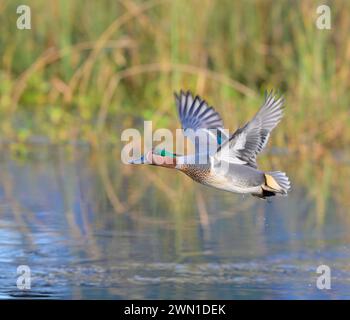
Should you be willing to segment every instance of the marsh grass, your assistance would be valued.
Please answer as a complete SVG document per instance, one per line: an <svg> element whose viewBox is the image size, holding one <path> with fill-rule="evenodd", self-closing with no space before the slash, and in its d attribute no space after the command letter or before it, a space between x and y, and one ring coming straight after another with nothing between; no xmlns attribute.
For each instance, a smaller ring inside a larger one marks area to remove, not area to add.
<svg viewBox="0 0 350 320"><path fill-rule="evenodd" d="M2 32L0 43L0 130L3 138L23 142L36 135L48 137L53 142L81 139L94 143L102 131L104 140L117 141L124 126L137 125L140 119L153 119L160 126L177 127L177 123L172 92L184 88L202 95L219 110L231 128L243 123L255 112L261 103L264 89L276 88L286 96L286 117L273 136L275 145L289 147L299 152L347 147L350 141L349 110L349 75L350 55L347 33L350 26L349 3L345 1L333 1L329 4L332 11L332 30L318 30L315 25L317 1L220 1L166 1L139 1L131 0L86 2L82 1L24 1L32 9L32 30L16 30L16 2L2 0L0 5Z"/></svg>
<svg viewBox="0 0 350 320"><path fill-rule="evenodd" d="M44 138L51 143L84 142L94 147L111 143L116 145L118 150L121 131L129 127L142 127L142 120L154 120L154 127L178 128L178 124L173 97L174 90L188 89L201 95L221 113L227 126L232 130L252 117L261 104L265 90L278 89L286 98L285 117L271 138L271 145L285 148L303 164L295 172L296 177L308 185L308 193L317 200L319 224L325 217L327 198L331 192L343 203L348 202L348 179L343 175L339 176L335 151L346 154L350 141L349 111L350 93L350 42L347 37L350 27L350 2L341 0L328 2L332 13L332 30L318 30L315 24L318 1L283 1L179 0L175 1L161 0L138 1L134 0L72 1L21 1L32 8L32 30L20 30L16 28L16 1L0 0L0 129L1 141L9 143L12 150L23 155L30 153L27 144ZM101 165L100 173L109 199L117 212L124 212L128 209L116 196L112 181L108 181L108 175ZM150 180L162 189L161 180L156 173L149 172ZM202 211L204 221L206 208L201 203L201 195L193 195ZM141 195L136 195L130 201L136 203ZM267 165L276 164L270 156Z"/></svg>

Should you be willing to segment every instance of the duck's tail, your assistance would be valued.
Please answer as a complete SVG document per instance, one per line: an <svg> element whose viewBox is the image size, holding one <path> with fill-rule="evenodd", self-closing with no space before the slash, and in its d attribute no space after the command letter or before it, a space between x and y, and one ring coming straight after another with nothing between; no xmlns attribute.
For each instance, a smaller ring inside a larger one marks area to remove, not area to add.
<svg viewBox="0 0 350 320"><path fill-rule="evenodd" d="M263 191L263 196L268 197L268 196L281 195L286 195L290 189L291 187L289 179L285 173L283 172L278 171L274 171L272 172L266 172L265 175L265 183L262 187Z"/></svg>

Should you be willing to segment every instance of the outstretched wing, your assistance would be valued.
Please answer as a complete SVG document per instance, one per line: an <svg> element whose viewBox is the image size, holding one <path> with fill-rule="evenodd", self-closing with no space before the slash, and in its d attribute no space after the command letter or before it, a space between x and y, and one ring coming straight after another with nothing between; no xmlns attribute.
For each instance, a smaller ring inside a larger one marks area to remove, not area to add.
<svg viewBox="0 0 350 320"><path fill-rule="evenodd" d="M256 168L256 156L265 146L272 130L274 129L281 119L283 115L283 105L284 101L283 97L277 98L272 90L269 94L265 94L265 102L252 120L243 127L238 129L229 139L225 144L221 145L218 149L216 157L219 159L234 163L246 164L252 167Z"/></svg>
<svg viewBox="0 0 350 320"><path fill-rule="evenodd" d="M205 100L201 99L198 95L193 97L191 93L180 91L179 95L175 93L175 98L179 116L183 129L184 135L188 137L196 147L197 151L196 137L204 137L207 142L208 153L215 153L219 145L226 141L228 137L223 130L223 122L218 112L215 111L214 108L208 105Z"/></svg>

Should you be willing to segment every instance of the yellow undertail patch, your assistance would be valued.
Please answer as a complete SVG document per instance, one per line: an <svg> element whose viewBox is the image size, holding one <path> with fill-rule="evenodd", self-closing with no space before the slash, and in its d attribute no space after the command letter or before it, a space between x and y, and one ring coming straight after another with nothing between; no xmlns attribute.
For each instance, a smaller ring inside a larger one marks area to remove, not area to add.
<svg viewBox="0 0 350 320"><path fill-rule="evenodd" d="M270 174L265 174L265 178L266 184L269 188L274 189L272 190L282 191L282 189L273 176L269 175Z"/></svg>

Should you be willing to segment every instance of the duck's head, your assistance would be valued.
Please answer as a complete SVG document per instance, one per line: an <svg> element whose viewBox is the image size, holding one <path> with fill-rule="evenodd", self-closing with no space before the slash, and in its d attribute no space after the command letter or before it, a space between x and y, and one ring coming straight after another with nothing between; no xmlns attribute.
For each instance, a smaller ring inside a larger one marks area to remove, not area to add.
<svg viewBox="0 0 350 320"><path fill-rule="evenodd" d="M131 160L129 163L134 164L144 164L160 166L170 168L175 168L176 166L176 159L177 155L167 151L164 149L154 148L148 152L138 159Z"/></svg>

